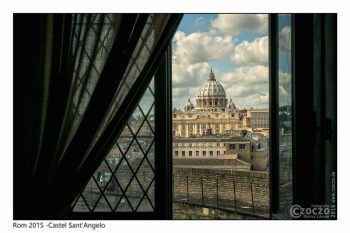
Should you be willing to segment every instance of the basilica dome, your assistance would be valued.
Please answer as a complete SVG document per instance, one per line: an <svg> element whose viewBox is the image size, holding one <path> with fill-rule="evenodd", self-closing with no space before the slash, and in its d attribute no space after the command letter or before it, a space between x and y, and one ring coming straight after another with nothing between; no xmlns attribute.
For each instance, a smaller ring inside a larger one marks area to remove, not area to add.
<svg viewBox="0 0 350 233"><path fill-rule="evenodd" d="M220 83L216 81L215 76L212 70L211 71L208 77L208 81L199 89L198 95L199 99L201 97L226 97L226 94L224 89Z"/></svg>
<svg viewBox="0 0 350 233"><path fill-rule="evenodd" d="M203 87L200 87L196 101L196 109L209 110L225 110L225 108L227 104L226 94L224 89L222 85L217 81L216 82L215 76L212 70L211 70L206 83L201 86Z"/></svg>

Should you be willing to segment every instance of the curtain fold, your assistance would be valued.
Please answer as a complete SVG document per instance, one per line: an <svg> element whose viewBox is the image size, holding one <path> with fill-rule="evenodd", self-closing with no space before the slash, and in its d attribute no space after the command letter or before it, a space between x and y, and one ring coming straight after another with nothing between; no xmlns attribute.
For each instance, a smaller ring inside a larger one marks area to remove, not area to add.
<svg viewBox="0 0 350 233"><path fill-rule="evenodd" d="M25 97L24 106L20 106L20 99L15 99L14 147L21 147L14 150L14 219L63 219L71 209L71 204L85 186L94 171L108 152L128 118L154 73L178 25L181 15L155 14L19 14L14 16L14 61L15 69L23 66L29 69L29 78L22 83L21 72L14 72L14 94L19 93ZM24 43L21 37L26 34L29 39ZM24 64L31 55L34 60ZM29 26L29 21L35 24L24 29L22 26ZM23 83L28 85L23 89Z"/></svg>

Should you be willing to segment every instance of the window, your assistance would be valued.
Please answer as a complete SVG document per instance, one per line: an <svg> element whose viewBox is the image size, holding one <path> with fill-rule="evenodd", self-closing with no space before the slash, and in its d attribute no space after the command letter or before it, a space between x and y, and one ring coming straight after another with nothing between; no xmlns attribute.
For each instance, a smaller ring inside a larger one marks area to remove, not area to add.
<svg viewBox="0 0 350 233"><path fill-rule="evenodd" d="M184 158L185 154L185 151L182 151L182 155Z"/></svg>
<svg viewBox="0 0 350 233"><path fill-rule="evenodd" d="M283 109L281 116L274 116L270 119L272 135L271 140L277 151L272 161L273 171L277 171L270 181L277 196L273 193L270 198L276 202L273 207L274 213L285 214L287 219L292 200L306 208L314 199L313 194L317 193L318 203L333 204L327 200L330 194L322 192L333 183L327 176L336 172L336 158L333 146L337 138L327 139L329 133L324 130L329 121L332 137L336 132L336 100L332 99L336 95L334 91L336 59L334 44L336 44L336 15L328 14L295 15L295 20L291 20L291 15L280 15L272 22L277 22L277 29L270 39L281 39L278 49L271 53L271 65L276 67L269 73L275 73L275 80L270 80L271 85L278 84L270 89L277 92L268 96L277 101L272 114L279 112L279 108ZM168 34L170 39L160 42L166 46L161 46L155 41L164 36L159 35L156 30L157 24L152 23L158 15L146 15L145 29L136 39L132 36L125 34L128 42L133 43L142 50L138 53L135 48L124 54L130 54L130 65L125 64L126 75L134 80L124 80L120 87L124 91L125 97L131 96L133 81L146 93L138 93L130 99L131 110L125 110L125 116L120 116L123 122L119 122L126 128L113 130L122 137L114 136L108 137L104 143L112 146L108 148L90 148L93 152L110 150L108 157L95 163L97 168L102 160L102 164L90 178L86 180L87 186L82 193L77 196L76 201L72 207L94 214L98 211L108 210L113 213L115 218L130 216L128 212L138 212L139 216L161 219L169 219L171 215L164 209L171 209L171 203L165 201L167 198L157 200L153 197L167 193L171 199L171 175L167 174L168 159L171 155L171 138L168 137L171 133L171 111L165 111L166 116L159 113L154 106L155 102L161 106L157 109L167 109L171 104L171 98L165 94L171 91L164 80L169 80L171 53L166 53L166 58L161 62L162 53L152 54L151 58L155 60L145 64L146 59L153 49L157 51L164 51L170 42L172 35ZM77 79L75 89L84 90L76 95L81 99L90 99L94 88L90 86L93 82L86 85ZM114 41L113 32L102 30L101 38L98 38L97 50L108 50L105 41ZM142 68L150 63L155 63L159 68L155 77L155 86L149 85L152 77L145 75L145 79L136 81L138 74L145 73L153 76L155 69L151 67L143 73ZM316 141L322 141L311 148L307 143L315 135L310 135L310 121L312 115L315 110L316 118ZM66 44L54 39L52 48L57 49L58 53L53 53L53 62L63 60L55 54L63 54L68 50L59 46ZM113 114L106 114L106 122L95 121L101 124L101 129L92 140L98 141L105 131L106 127L112 118ZM25 54L34 50L41 51L41 47L26 48L22 45L20 53L16 50L14 61L18 61L18 54ZM82 116L85 110L84 106L76 106L76 102L68 104L76 108L71 110L77 116ZM288 133L297 143L287 143L279 144L279 139ZM102 65L94 64L91 68L92 76L99 77ZM27 136L22 138L15 137L15 142L21 141L23 145L27 145L30 137L27 132L21 132ZM20 25L23 31L29 23L24 20L20 24L15 19L16 36L19 30L16 28ZM65 132L65 128L56 128L58 124L53 124L44 130L56 129L52 132ZM295 42L284 44L281 40L291 36L291 31L295 37ZM113 17L106 14L105 21L99 21L105 26L112 22ZM69 39L64 32L57 31L57 38ZM27 153L15 153L14 162L27 159L17 155ZM90 60L92 56L86 49L83 59ZM17 169L15 173L20 173L19 177L25 179L25 172ZM321 98L309 98L308 90ZM47 171L40 164L47 165L41 161L38 163L40 171ZM36 67L44 59L33 59ZM95 27L90 31L92 35L97 35L98 31ZM40 119L33 113L28 113L31 119ZM309 156L303 156L301 152L305 147ZM21 197L16 185L15 190L15 197ZM64 116L68 111L61 110L57 115ZM298 114L305 108L308 112L303 116ZM171 18L174 23L168 26L177 27L176 19ZM57 116L46 115L49 122ZM30 71L35 71L30 66L23 63L23 67L29 68ZM78 43L68 40L62 42L71 42L72 48ZM139 27L134 26L132 31L136 34ZM21 180L25 190L29 190L25 182ZM47 145L45 136L40 145ZM91 15L92 19L99 19L99 15ZM39 203L35 203L40 210L44 208ZM33 205L24 205L20 211L30 209L24 207ZM59 200L58 196L52 196L52 200ZM137 59L136 54L142 54L141 59ZM94 159L90 158L90 164L94 164ZM79 20L80 15L71 17ZM288 116L288 112L292 120L297 120L292 123ZM144 94L150 98L141 99ZM121 178L120 173L129 178ZM79 30L66 30L74 33ZM296 169L289 170L292 164ZM21 44L16 42L15 49ZM58 66L51 70L60 70ZM80 119L72 125L78 125ZM77 141L82 144L77 137L73 142ZM111 143L107 143L108 140L116 140ZM305 27L297 28L304 23ZM17 81L18 73L14 72ZM121 102L115 105L124 106ZM317 89L314 85L322 85ZM330 174L322 174L323 170ZM32 190L34 198L36 190ZM25 109L32 109L22 107L21 112ZM85 106L91 106L86 101ZM88 134L90 129L84 129ZM13 146L18 151L19 146ZM43 70L50 70L45 66ZM280 86L283 91L278 92ZM325 106L321 110L318 106ZM147 173L155 175L149 177ZM143 215L142 211L149 211ZM26 85L20 84L29 88L30 85ZM27 201L33 198L26 197ZM118 215L117 211L124 212ZM59 106L66 104L60 102ZM157 154L170 156L157 156ZM58 80L53 80L53 85ZM50 157L43 156L46 160ZM330 28L326 25L334 25ZM33 30L34 33L41 30ZM67 67L61 67L63 71ZM57 76L53 72L52 77ZM292 152L288 151L288 145ZM120 80L124 78L123 73ZM296 185L298 189L293 190ZM31 34L26 35L32 38ZM181 135L185 136L182 130ZM91 174L87 169L86 173ZM69 183L68 178L65 184ZM52 28L56 31L56 26ZM153 101L160 99L163 101ZM138 20L143 17L139 16ZM295 23L294 27L291 22ZM16 130L15 134L19 135ZM28 171L33 168L29 167ZM166 24L164 28L168 28ZM88 117L87 113L84 117ZM67 122L63 122L65 126ZM303 190L302 194L299 190Z"/></svg>
<svg viewBox="0 0 350 233"><path fill-rule="evenodd" d="M244 150L246 145L244 144L239 144L239 149L243 149Z"/></svg>
<svg viewBox="0 0 350 233"><path fill-rule="evenodd" d="M217 156L221 155L220 154L220 151L217 151Z"/></svg>
<svg viewBox="0 0 350 233"><path fill-rule="evenodd" d="M210 151L210 157L213 157L213 151Z"/></svg>
<svg viewBox="0 0 350 233"><path fill-rule="evenodd" d="M203 153L203 157L207 156L206 155L206 151L201 152Z"/></svg>
<svg viewBox="0 0 350 233"><path fill-rule="evenodd" d="M229 147L230 145L230 150L235 150L235 144L230 144Z"/></svg>
<svg viewBox="0 0 350 233"><path fill-rule="evenodd" d="M189 143L189 147L192 147L192 143Z"/></svg>
<svg viewBox="0 0 350 233"><path fill-rule="evenodd" d="M196 151L196 157L200 156L199 155L199 151Z"/></svg>
<svg viewBox="0 0 350 233"><path fill-rule="evenodd" d="M189 155L191 158L192 154L192 151L189 151Z"/></svg>
<svg viewBox="0 0 350 233"><path fill-rule="evenodd" d="M177 157L179 155L178 151L175 151L175 156Z"/></svg>
<svg viewBox="0 0 350 233"><path fill-rule="evenodd" d="M114 212L154 211L154 192L154 175L155 159L154 154L155 143L154 138L155 126L150 117L155 115L154 108L154 88L152 79L151 84L146 91L134 112L130 118L122 133L109 153L108 157L117 159L109 160L105 159L93 176L75 204L74 211L78 212L99 211ZM147 198L137 198L134 196L141 196L146 194ZM175 156L178 156L178 151L175 151ZM130 139L130 135L132 135L134 139ZM132 178L137 176L137 180ZM98 198L101 194L103 198Z"/></svg>

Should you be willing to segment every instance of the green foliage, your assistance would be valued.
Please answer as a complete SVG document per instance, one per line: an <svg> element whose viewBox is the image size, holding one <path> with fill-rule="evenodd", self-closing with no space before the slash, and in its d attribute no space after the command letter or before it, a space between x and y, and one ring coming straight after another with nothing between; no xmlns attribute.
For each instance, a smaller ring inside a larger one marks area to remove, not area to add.
<svg viewBox="0 0 350 233"><path fill-rule="evenodd" d="M213 211L213 213L209 214L209 217L215 219L221 219L221 216L224 214L220 211Z"/></svg>
<svg viewBox="0 0 350 233"><path fill-rule="evenodd" d="M198 215L196 214L190 214L186 213L185 216L186 214L185 220L199 220L200 219Z"/></svg>

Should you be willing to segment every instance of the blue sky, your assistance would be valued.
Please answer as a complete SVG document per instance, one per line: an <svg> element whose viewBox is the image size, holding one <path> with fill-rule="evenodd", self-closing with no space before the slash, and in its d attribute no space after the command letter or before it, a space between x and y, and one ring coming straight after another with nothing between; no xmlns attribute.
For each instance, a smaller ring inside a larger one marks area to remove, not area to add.
<svg viewBox="0 0 350 233"><path fill-rule="evenodd" d="M173 107L181 110L189 97L194 105L198 90L206 81L211 68L212 68L218 82L222 84L225 89L227 98L231 98L238 108L261 108L268 107L268 16L259 14L185 14L173 39ZM291 23L286 15L280 27L283 52L282 58L286 60L286 54L289 54L290 46L288 46L288 35L290 38L290 28L286 27ZM284 83L290 79L290 71L285 63L281 65L282 77ZM287 95L290 92L282 85L282 92Z"/></svg>

